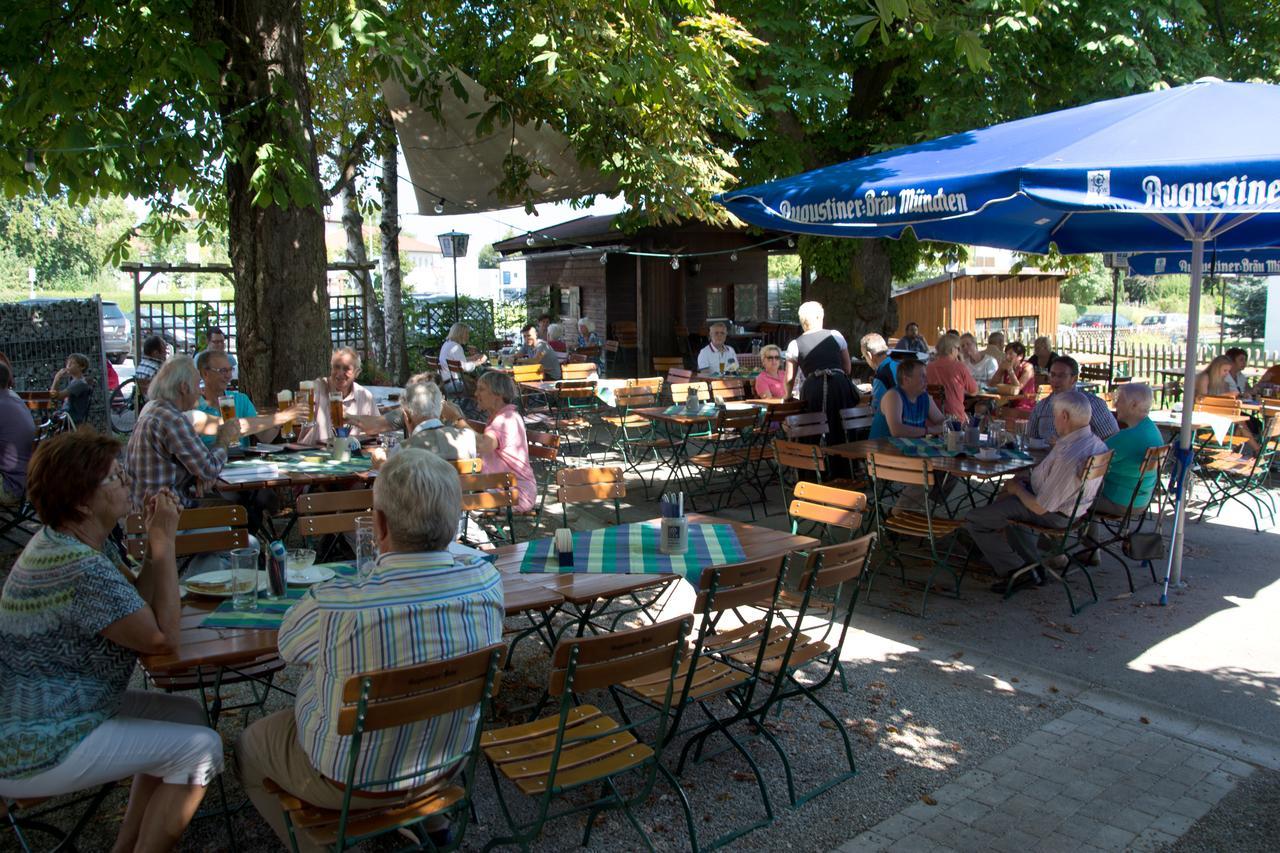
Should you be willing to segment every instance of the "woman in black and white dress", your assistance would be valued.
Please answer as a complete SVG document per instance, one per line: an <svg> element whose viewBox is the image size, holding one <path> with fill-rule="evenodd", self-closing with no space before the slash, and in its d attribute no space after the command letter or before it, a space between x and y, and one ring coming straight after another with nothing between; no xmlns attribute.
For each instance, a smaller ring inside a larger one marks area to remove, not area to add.
<svg viewBox="0 0 1280 853"><path fill-rule="evenodd" d="M846 442L840 410L859 405L859 396L850 379L852 364L846 341L840 331L823 329L824 309L820 303L812 301L801 304L797 312L802 334L787 345L787 381L795 397L803 401L807 412L825 412L828 420L827 444Z"/></svg>

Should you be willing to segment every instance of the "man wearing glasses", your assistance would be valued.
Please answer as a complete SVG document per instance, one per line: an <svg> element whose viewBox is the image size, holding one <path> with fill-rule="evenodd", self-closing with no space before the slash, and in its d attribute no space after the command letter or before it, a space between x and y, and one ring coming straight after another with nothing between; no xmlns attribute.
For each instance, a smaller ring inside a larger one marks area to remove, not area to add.
<svg viewBox="0 0 1280 853"><path fill-rule="evenodd" d="M231 379L232 369L226 353L208 349L197 357L196 366L201 376L203 387L193 415L194 428L206 445L213 445L221 419L219 397L233 397L235 401L235 411L241 437L241 447L249 446L248 436L257 435L261 441L268 441L275 437L279 426L298 416L298 412L293 409L284 410L274 415L258 417L254 404L248 396L238 391L229 391L227 387Z"/></svg>
<svg viewBox="0 0 1280 853"><path fill-rule="evenodd" d="M1030 438L1054 441L1057 437L1052 400L1060 394L1075 390L1079 372L1078 362L1068 356L1058 356L1050 362L1048 373L1051 395L1039 401L1031 411L1028 432ZM1090 427L1095 436L1104 441L1119 431L1118 422L1105 401L1095 395L1080 391L1089 404L1091 412Z"/></svg>

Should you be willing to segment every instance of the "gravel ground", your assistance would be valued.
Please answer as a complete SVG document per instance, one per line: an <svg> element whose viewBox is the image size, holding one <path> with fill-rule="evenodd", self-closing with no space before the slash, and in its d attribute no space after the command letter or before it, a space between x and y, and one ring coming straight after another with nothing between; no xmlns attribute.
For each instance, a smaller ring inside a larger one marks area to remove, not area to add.
<svg viewBox="0 0 1280 853"><path fill-rule="evenodd" d="M1258 770L1246 780L1240 783L1176 842L1164 849L1173 853L1215 853L1226 850L1242 853L1274 851L1280 843L1280 772Z"/></svg>

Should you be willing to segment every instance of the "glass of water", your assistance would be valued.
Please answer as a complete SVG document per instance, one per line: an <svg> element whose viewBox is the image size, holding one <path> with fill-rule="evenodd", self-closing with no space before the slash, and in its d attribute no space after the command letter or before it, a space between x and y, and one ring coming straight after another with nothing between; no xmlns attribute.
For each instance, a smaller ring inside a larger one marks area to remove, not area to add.
<svg viewBox="0 0 1280 853"><path fill-rule="evenodd" d="M230 550L232 602L233 609L239 611L251 611L257 609L258 597L258 574L259 550L256 546Z"/></svg>
<svg viewBox="0 0 1280 853"><path fill-rule="evenodd" d="M355 520L356 554L356 563L358 576L362 579L369 577L378 558L378 547L374 529L374 521L373 516L358 516Z"/></svg>

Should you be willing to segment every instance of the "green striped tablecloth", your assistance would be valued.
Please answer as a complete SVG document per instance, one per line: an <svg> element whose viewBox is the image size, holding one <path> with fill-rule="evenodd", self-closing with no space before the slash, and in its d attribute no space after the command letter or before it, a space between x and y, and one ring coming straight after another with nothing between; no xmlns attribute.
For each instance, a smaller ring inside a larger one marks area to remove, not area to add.
<svg viewBox="0 0 1280 853"><path fill-rule="evenodd" d="M200 623L202 628L232 628L270 630L277 630L282 623L286 612L295 602L303 597L309 587L293 586L287 589L285 598L271 601L260 596L257 609L250 611L237 611L232 608L232 603L229 599L223 602ZM355 565L351 562L332 562L318 565L332 569L340 577L355 575Z"/></svg>
<svg viewBox="0 0 1280 853"><path fill-rule="evenodd" d="M676 404L665 408L664 413L668 415L684 415L709 418L715 418L719 411L718 407L714 404L705 404L698 409L690 412L684 404Z"/></svg>
<svg viewBox="0 0 1280 853"><path fill-rule="evenodd" d="M732 526L727 524L689 524L689 547L684 555L666 555L658 552L660 522L648 521L574 533L574 566L561 567L554 549L552 537L529 543L520 569L521 573L605 573L628 574L637 573L678 574L697 586L702 568L713 565L739 562L745 559L745 553Z"/></svg>
<svg viewBox="0 0 1280 853"><path fill-rule="evenodd" d="M910 438L894 437L889 439L892 444L906 456L917 457L955 457L963 455L968 457L977 458L977 451L971 448L963 448L958 451L947 451L943 440L931 437L921 438ZM1026 452L1014 449L1000 448L997 459L984 461L1032 461L1032 456Z"/></svg>

